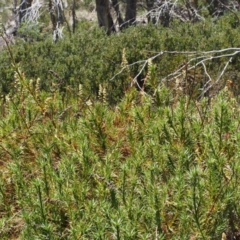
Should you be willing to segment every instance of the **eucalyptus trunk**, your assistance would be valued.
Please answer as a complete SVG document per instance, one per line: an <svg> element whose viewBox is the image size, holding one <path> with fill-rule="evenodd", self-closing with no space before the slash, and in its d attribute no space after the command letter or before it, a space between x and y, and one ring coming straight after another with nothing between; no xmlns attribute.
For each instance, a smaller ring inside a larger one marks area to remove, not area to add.
<svg viewBox="0 0 240 240"><path fill-rule="evenodd" d="M128 27L132 25L135 25L136 21L136 17L137 9L136 10L137 4L137 0L127 0L126 12L125 16L125 20L124 27Z"/></svg>
<svg viewBox="0 0 240 240"><path fill-rule="evenodd" d="M27 12L27 9L31 7L32 0L21 0L19 10L19 23L21 23L23 19Z"/></svg>
<svg viewBox="0 0 240 240"><path fill-rule="evenodd" d="M147 5L147 9L148 13L147 14L148 23L151 22L154 24L158 23L157 22L157 20L155 15L154 6L154 2L156 1L152 0L146 0Z"/></svg>
<svg viewBox="0 0 240 240"><path fill-rule="evenodd" d="M96 0L96 8L98 20L98 23L100 27L104 27L107 33L108 34L109 34L114 31L115 31L115 27L113 21L110 11L110 5L109 0Z"/></svg>
<svg viewBox="0 0 240 240"><path fill-rule="evenodd" d="M112 0L113 7L115 11L117 16L117 20L119 25L119 28L122 29L124 21L122 17L121 12L119 7L119 3L118 0Z"/></svg>
<svg viewBox="0 0 240 240"><path fill-rule="evenodd" d="M209 13L212 15L216 16L220 16L224 14L225 10L227 10L226 6L228 6L229 2L229 0L207 0L207 2L209 6Z"/></svg>

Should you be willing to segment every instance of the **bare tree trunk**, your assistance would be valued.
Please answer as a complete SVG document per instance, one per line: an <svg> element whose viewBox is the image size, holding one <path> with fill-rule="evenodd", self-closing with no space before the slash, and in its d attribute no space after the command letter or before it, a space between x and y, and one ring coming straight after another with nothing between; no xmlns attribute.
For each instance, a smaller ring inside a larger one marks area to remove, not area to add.
<svg viewBox="0 0 240 240"><path fill-rule="evenodd" d="M60 30L59 28L64 22L65 18L63 10L63 6L61 0L49 0L49 7L50 17L53 27L53 36L54 42L57 42L58 39L61 38L61 34L59 30ZM70 32L70 29L68 25L68 29Z"/></svg>
<svg viewBox="0 0 240 240"><path fill-rule="evenodd" d="M49 9L51 22L53 26L53 31L55 31L56 30L57 24L56 16L54 14L54 10L53 12L54 7L52 1L53 0L49 0Z"/></svg>
<svg viewBox="0 0 240 240"><path fill-rule="evenodd" d="M76 5L76 0L73 0L72 11L72 32L75 33L76 25L76 11L75 13Z"/></svg>
<svg viewBox="0 0 240 240"><path fill-rule="evenodd" d="M156 16L154 16L154 0L146 0L147 6L147 11L148 11L147 15L148 23L152 22L154 24L158 23L157 22Z"/></svg>
<svg viewBox="0 0 240 240"><path fill-rule="evenodd" d="M115 29L112 17L110 13L110 7L109 0L96 0L96 9L97 13L98 21L100 27L104 27L105 28L108 35L112 32L116 30Z"/></svg>
<svg viewBox="0 0 240 240"><path fill-rule="evenodd" d="M229 2L229 0L207 0L207 2L209 5L208 10L209 8L210 15L219 16L223 15L225 10L226 10L224 6L227 6Z"/></svg>
<svg viewBox="0 0 240 240"><path fill-rule="evenodd" d="M120 31L123 25L124 21L121 14L119 7L119 3L118 0L112 0L113 7L117 15L117 20L119 25Z"/></svg>
<svg viewBox="0 0 240 240"><path fill-rule="evenodd" d="M63 7L62 4L61 0L54 0L54 6L57 18L57 21L59 25L62 25L64 21Z"/></svg>
<svg viewBox="0 0 240 240"><path fill-rule="evenodd" d="M190 0L190 4L196 9L198 9L198 0Z"/></svg>
<svg viewBox="0 0 240 240"><path fill-rule="evenodd" d="M137 0L127 0L126 12L125 19L124 27L128 27L132 25L135 25L136 19L136 12Z"/></svg>
<svg viewBox="0 0 240 240"><path fill-rule="evenodd" d="M170 3L165 1L165 2L162 1L159 7L161 7L161 13L159 17L161 24L161 25L165 27L169 27L169 26L171 19L170 13L171 5Z"/></svg>
<svg viewBox="0 0 240 240"><path fill-rule="evenodd" d="M13 3L13 13L15 20L16 27L20 26L19 25L19 18L17 17L18 13L17 8L17 0L14 0Z"/></svg>
<svg viewBox="0 0 240 240"><path fill-rule="evenodd" d="M21 23L25 15L26 15L27 9L31 7L32 0L21 0L20 4L19 13L19 23Z"/></svg>

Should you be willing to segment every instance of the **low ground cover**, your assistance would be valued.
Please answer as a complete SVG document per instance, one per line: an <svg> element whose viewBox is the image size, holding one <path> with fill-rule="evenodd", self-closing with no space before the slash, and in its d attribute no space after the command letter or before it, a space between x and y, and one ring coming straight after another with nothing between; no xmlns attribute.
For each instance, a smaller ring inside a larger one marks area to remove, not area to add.
<svg viewBox="0 0 240 240"><path fill-rule="evenodd" d="M1 158L0 195L0 229L1 239L102 239L219 239L223 236L237 235L239 224L239 176L240 172L239 153L239 106L227 87L211 99L204 99L198 102L187 96L176 96L170 89L164 86L151 96L132 88L126 91L124 98L116 106L109 106L104 98L104 88L97 101L92 101L83 97L81 84L77 95L69 86L63 98L58 86L50 92L39 91L40 81L27 79L20 69L16 67L15 76L15 89L13 95L9 94L1 106L0 154Z"/></svg>

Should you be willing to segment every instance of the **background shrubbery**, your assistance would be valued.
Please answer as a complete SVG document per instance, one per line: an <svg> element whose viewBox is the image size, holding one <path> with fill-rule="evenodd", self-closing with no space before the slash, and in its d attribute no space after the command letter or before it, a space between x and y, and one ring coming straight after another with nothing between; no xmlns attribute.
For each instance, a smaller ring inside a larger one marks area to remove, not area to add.
<svg viewBox="0 0 240 240"><path fill-rule="evenodd" d="M84 93L95 97L97 96L99 84L104 84L107 89L109 102L116 103L123 95L123 86L130 84L129 77L134 78L140 70L142 64L136 64L130 68L130 74L125 71L118 75L111 81L109 81L115 74L119 73L122 67L122 53L124 48L126 53L126 58L129 64L146 59L161 51L196 51L196 56L200 51L216 50L231 47L238 46L238 40L240 36L239 26L235 15L229 13L214 23L211 20L194 24L188 22L184 23L180 23L176 21L172 23L170 28L164 28L160 26L149 25L131 28L120 34L114 34L108 37L105 34L102 30L87 22L80 23L78 29L77 33L69 37L67 32L64 40L54 44L50 37L43 41L31 43L27 42L20 42L15 46L11 47L13 54L15 60L23 70L27 77L32 78L40 77L42 88L46 90L50 89L53 83L60 83L63 90L67 86L77 89L79 84L83 84ZM176 69L185 61L189 60L187 55L175 54L165 54L153 60L156 67L156 78L158 82ZM0 69L1 83L3 91L7 93L13 81L13 72L11 68L11 60L7 51L3 51L0 56L1 64ZM218 60L214 60L207 63L208 71L216 77L220 72L227 58L223 58ZM234 78L238 79L238 56L235 56L224 78ZM145 69L139 78L144 78L148 69Z"/></svg>

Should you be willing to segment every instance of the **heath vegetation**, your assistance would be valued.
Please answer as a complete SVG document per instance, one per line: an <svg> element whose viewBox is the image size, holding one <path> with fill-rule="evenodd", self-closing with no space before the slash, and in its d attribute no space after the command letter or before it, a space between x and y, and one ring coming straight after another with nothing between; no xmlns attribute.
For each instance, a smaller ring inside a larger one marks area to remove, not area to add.
<svg viewBox="0 0 240 240"><path fill-rule="evenodd" d="M6 36L1 34L7 46L0 53L0 83L1 87L0 124L0 239L176 239L240 239L240 179L240 148L238 144L240 140L239 77L239 53L238 42L240 38L239 13L230 11L217 20L207 15L205 21L195 22L172 20L168 28L153 24L135 26L106 37L106 30L97 27L95 23L84 21L77 24L74 35L65 30L64 38L54 43L51 33L41 30L41 24L33 26L32 32L23 23L18 31L26 39L18 38L13 46L8 43Z"/></svg>

